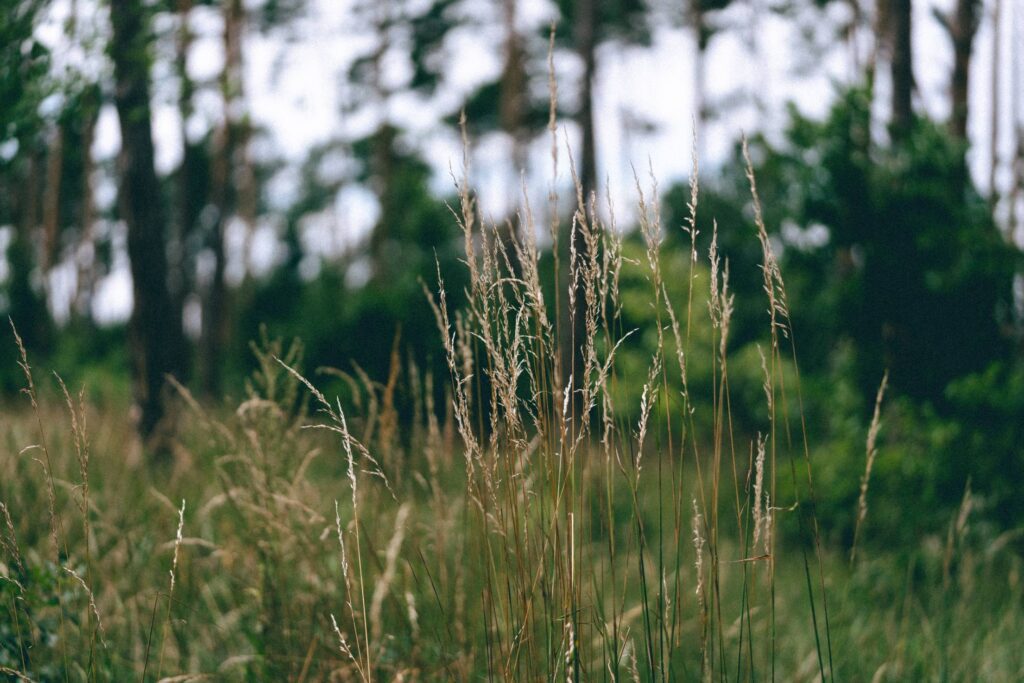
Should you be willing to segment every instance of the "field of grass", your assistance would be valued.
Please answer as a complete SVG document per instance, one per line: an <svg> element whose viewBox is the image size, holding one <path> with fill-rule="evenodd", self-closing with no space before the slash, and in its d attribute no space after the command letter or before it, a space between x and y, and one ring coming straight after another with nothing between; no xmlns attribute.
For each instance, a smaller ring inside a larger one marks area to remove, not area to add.
<svg viewBox="0 0 1024 683"><path fill-rule="evenodd" d="M301 368L301 349L266 340L256 350L260 366L234 410L199 405L182 387L173 462L149 463L136 442L126 404L97 408L24 357L27 398L3 413L0 477L0 675L13 680L380 680L847 680L851 681L1020 680L1024 675L1021 569L1012 534L996 536L976 528L969 489L945 536L923 537L914 547L882 548L870 541L870 523L858 535L856 554L828 542L813 511L827 491L815 490L783 278L761 224L766 325L771 334L761 359L765 420L756 434L733 429L727 340L733 303L726 262L716 252L693 254L684 271L663 272L657 203L641 194L639 212L647 250L640 259L624 258L619 233L579 205L560 290L543 291L534 216L524 210L518 242L480 223L468 189L463 186L461 213L470 283L466 310L450 311L443 282L424 285L451 376L432 378L396 352L389 378ZM655 323L649 331L624 328L618 285L622 277L645 277ZM657 340L640 376L625 376L617 354L636 333ZM711 390L689 390L699 360ZM670 299L671 282L686 279L682 300ZM864 476L864 520L870 520L870 481ZM324 386L343 387L344 401L322 392ZM693 187L691 211L698 212L699 192Z"/></svg>

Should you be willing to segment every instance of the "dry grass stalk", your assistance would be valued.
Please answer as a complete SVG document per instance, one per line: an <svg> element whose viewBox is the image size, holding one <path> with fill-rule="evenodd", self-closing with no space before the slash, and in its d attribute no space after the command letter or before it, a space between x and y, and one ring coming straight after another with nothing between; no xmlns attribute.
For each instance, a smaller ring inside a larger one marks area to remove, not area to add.
<svg viewBox="0 0 1024 683"><path fill-rule="evenodd" d="M889 374L887 370L884 374L877 392L872 419L868 431L866 443L866 462L864 474L861 479L854 535L850 553L850 564L855 563L856 549L861 527L867 513L867 497L873 464L877 454L876 442L880 427L880 416L882 403L887 386Z"/></svg>
<svg viewBox="0 0 1024 683"><path fill-rule="evenodd" d="M384 600L390 590L395 579L398 559L406 531L406 524L411 508L410 504L406 503L401 505L396 516L394 527L394 533L386 549L384 570L378 579L375 585L370 608L369 617L373 642L379 650L380 646L384 628L381 615Z"/></svg>
<svg viewBox="0 0 1024 683"><path fill-rule="evenodd" d="M69 567L62 567L62 569L76 580L87 593L89 605L91 611L96 620L97 630L102 645L105 649L107 646L104 629L97 605L96 605L94 593L82 576Z"/></svg>
<svg viewBox="0 0 1024 683"><path fill-rule="evenodd" d="M753 541L754 547L763 540L764 554L770 554L770 505L769 495L764 489L765 451L765 439L758 433L757 442L757 453L755 461L755 471L753 501L754 532ZM762 497L765 502L762 508Z"/></svg>
<svg viewBox="0 0 1024 683"><path fill-rule="evenodd" d="M167 598L167 607L162 632L160 653L157 677L161 676L163 669L165 649L167 637L167 626L170 619L170 613L173 602L176 580L176 573L178 565L180 547L182 543L183 534L184 518L186 503L182 498L181 506L178 512L178 523L173 550L172 563L169 573L170 577L170 583Z"/></svg>

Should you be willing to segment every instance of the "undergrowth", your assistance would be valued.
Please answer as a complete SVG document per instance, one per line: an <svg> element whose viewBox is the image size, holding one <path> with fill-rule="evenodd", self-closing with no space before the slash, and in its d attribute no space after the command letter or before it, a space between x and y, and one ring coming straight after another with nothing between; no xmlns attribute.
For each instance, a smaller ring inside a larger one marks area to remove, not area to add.
<svg viewBox="0 0 1024 683"><path fill-rule="evenodd" d="M388 378L327 368L305 375L300 347L265 339L254 348L259 365L237 409L230 413L201 406L183 386L174 466L148 466L123 415L99 412L57 380L40 387L22 347L28 406L6 414L0 469L0 675L23 680L679 680L1015 680L1023 674L1020 563L1005 536L992 540L973 530L969 489L947 535L889 555L826 546L815 513L816 496L785 287L749 173L762 265L767 342L760 355L763 423L750 435L733 429L728 332L733 306L727 258L717 252L717 225L709 253L698 253L696 227L700 196L695 167L690 196L690 259L666 271L660 249L663 234L657 190L637 184L639 226L646 247L640 258L626 258L613 211L578 188L570 226L560 223L561 203L554 190L542 220L525 196L511 232L485 222L464 176L458 183L469 285L466 308L451 311L444 281L424 285L450 376L435 379L395 350ZM625 277L646 279L654 323L648 331L625 326L618 282ZM857 524L870 514L870 471L879 425L878 409L867 442ZM640 372L619 362L634 335L654 336L653 351ZM545 234L560 286L544 291L540 234ZM410 398L411 416L399 415L397 394ZM682 278L686 297L670 300L673 283ZM344 402L319 387L344 386Z"/></svg>

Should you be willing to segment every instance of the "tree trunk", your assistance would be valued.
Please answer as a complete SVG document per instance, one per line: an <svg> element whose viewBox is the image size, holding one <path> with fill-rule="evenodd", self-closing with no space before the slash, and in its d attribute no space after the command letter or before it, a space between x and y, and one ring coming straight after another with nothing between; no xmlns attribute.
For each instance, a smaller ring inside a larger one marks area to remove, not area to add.
<svg viewBox="0 0 1024 683"><path fill-rule="evenodd" d="M990 161L988 183L990 205L994 208L998 200L998 193L996 185L996 179L999 157L998 145L999 139L1000 109L1000 99L999 94L1000 84L1001 42L1001 13L1002 0L995 0L993 11L993 27L991 81L991 107L989 148L990 146Z"/></svg>
<svg viewBox="0 0 1024 683"><path fill-rule="evenodd" d="M229 295L226 279L226 253L225 236L228 220L235 213L237 194L235 186L240 130L243 124L241 114L243 90L242 71L242 32L244 21L244 9L241 0L228 0L225 7L223 40L225 52L225 63L221 78L223 105L223 121L214 161L212 198L216 211L211 237L215 266L203 319L203 344L204 354L203 389L211 397L219 394L224 349L230 338L230 317Z"/></svg>
<svg viewBox="0 0 1024 683"><path fill-rule="evenodd" d="M371 165L373 189L380 206L380 216L370 236L370 252L374 278L378 281L387 281L392 273L392 266L387 247L399 214L399 207L395 205L395 174L394 153L398 130L391 125L389 109L392 92L384 80L384 62L391 48L391 30L393 6L390 0L379 0L374 25L377 44L372 59L372 91L378 113L377 129L373 137Z"/></svg>
<svg viewBox="0 0 1024 683"><path fill-rule="evenodd" d="M38 262L38 253L35 248L41 213L40 206L43 161L36 147L27 155L25 176L13 182L12 186L3 188L13 199L15 207L15 226L6 255L9 271L7 289L9 317L15 324L27 347L43 348L49 340L49 314L46 307L47 302L33 282L33 271Z"/></svg>
<svg viewBox="0 0 1024 683"><path fill-rule="evenodd" d="M957 139L966 143L969 106L969 81L973 42L979 24L980 0L958 0L951 20L946 24L953 42L954 58L954 66L951 82L951 107L950 132Z"/></svg>
<svg viewBox="0 0 1024 683"><path fill-rule="evenodd" d="M516 27L517 0L503 0L503 7L506 32L505 43L505 60L501 82L501 92L500 113L502 129L510 136L512 143L512 157L515 174L523 172L527 162L524 117L526 101L526 77L522 39Z"/></svg>
<svg viewBox="0 0 1024 683"><path fill-rule="evenodd" d="M1018 223L1018 209L1024 189L1024 122L1021 118L1021 98L1017 89L1021 81L1021 63L1020 44L1022 36L1017 35L1017 27L1021 25L1018 19L1020 9L1019 5L1011 5L1010 24L1011 28L1010 53L1009 58L1011 66L1010 76L1011 92L1017 94L1010 101L1010 124L1013 137L1013 147L1010 160L1011 176L1011 185L1008 198L1009 210L1007 225L1007 234L1010 240L1017 239Z"/></svg>
<svg viewBox="0 0 1024 683"><path fill-rule="evenodd" d="M698 159L702 160L704 146L703 135L709 115L709 109L706 97L706 85L705 70L707 50L712 33L710 28L707 24L704 4L706 0L692 0L691 21L695 42L693 74L694 118L695 131L694 136L697 142L697 147L695 151L698 155Z"/></svg>
<svg viewBox="0 0 1024 683"><path fill-rule="evenodd" d="M511 143L511 151L513 178L517 178L528 170L528 133L525 119L527 103L527 78L523 40L517 28L518 0L503 0L503 16L505 27L504 64L500 84L499 118L502 131L508 135ZM516 247L518 233L517 222L513 220L518 193L518 183L512 182L509 191L508 220L496 224L496 234L502 245L514 273L518 275L521 271Z"/></svg>
<svg viewBox="0 0 1024 683"><path fill-rule="evenodd" d="M889 0L889 16L891 21L892 45L890 65L892 81L891 123L894 142L903 141L909 132L913 118L912 98L914 87L912 42L912 0Z"/></svg>
<svg viewBox="0 0 1024 683"><path fill-rule="evenodd" d="M577 167L579 187L582 193L577 200L583 204L577 207L582 213L588 213L591 194L595 192L597 183L596 144L594 113L594 84L596 73L596 52L597 0L578 0L575 4L574 26L576 51L583 64L583 71L580 86L580 98L577 122L582 133L580 163ZM587 309L583 277L574 280L573 270L584 270L589 260L589 250L582 229L572 221L571 244L576 253L576 267L569 259L569 287L575 286L575 303L571 310L565 311L572 316L571 324L561 327L568 339L562 340L563 351L562 358L563 366L571 369L573 386L572 413L577 424L586 418L583 414L582 393L578 391L587 379L582 376L585 368L584 349L586 341L586 321Z"/></svg>
<svg viewBox="0 0 1024 683"><path fill-rule="evenodd" d="M61 184L63 173L64 151L64 128L59 122L55 127L47 158L43 210L43 250L41 262L41 268L45 279L49 271L55 264L58 257L58 241L59 235ZM46 289L49 289L47 280Z"/></svg>
<svg viewBox="0 0 1024 683"><path fill-rule="evenodd" d="M578 120L582 137L581 163L579 169L579 177L583 190L585 201L596 188L597 175L596 144L594 113L594 83L596 75L596 44L597 0L578 0L576 4L575 30L576 50L584 66L580 88L580 107Z"/></svg>
<svg viewBox="0 0 1024 683"><path fill-rule="evenodd" d="M145 8L141 0L110 0L110 13L113 32L109 50L114 65L115 99L121 130L121 147L118 159L119 177L119 210L128 230L128 246L133 283L134 305L130 323L130 339L133 361L135 396L141 408L140 433L159 453L166 452L163 443L152 439L165 414L163 391L165 374L180 375L184 359L181 323L172 304L167 285L167 261L165 249L165 219L162 198L154 164L154 150L151 127L149 72L151 39Z"/></svg>
<svg viewBox="0 0 1024 683"><path fill-rule="evenodd" d="M82 204L79 235L79 247L76 256L76 290L72 310L73 314L85 318L89 318L89 308L91 304L96 267L94 223L96 218L95 190L92 177L95 164L91 153L99 114L99 104L96 91L91 89L84 107L85 113L82 124L82 152L83 156L82 179ZM93 247L90 254L85 248Z"/></svg>
<svg viewBox="0 0 1024 683"><path fill-rule="evenodd" d="M850 56L853 76L855 80L863 75L863 68L864 66L858 42L858 33L864 21L864 12L860 0L847 0L851 13L851 17L848 25L845 30L845 36L847 43Z"/></svg>
<svg viewBox="0 0 1024 683"><path fill-rule="evenodd" d="M188 122L194 112L193 101L195 86L187 71L187 61L193 40L189 23L193 4L192 0L177 0L177 10L179 25L175 47L175 69L179 84L178 107L182 145L182 159L176 174L174 216L172 223L170 273L169 287L175 309L183 312L185 299L191 287L190 266L186 245L196 226L197 207L202 205L202 198L194 196L193 184L197 175L195 151L188 138Z"/></svg>

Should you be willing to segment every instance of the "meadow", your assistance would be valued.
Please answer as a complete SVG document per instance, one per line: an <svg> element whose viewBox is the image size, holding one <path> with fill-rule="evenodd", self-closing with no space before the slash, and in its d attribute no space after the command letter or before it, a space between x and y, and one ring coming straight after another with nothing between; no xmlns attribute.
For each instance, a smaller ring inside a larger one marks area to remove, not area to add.
<svg viewBox="0 0 1024 683"><path fill-rule="evenodd" d="M0 675L11 680L60 681L338 680L1011 681L1024 677L1021 565L1015 532L998 532L978 521L970 485L943 533L921 533L903 547L886 546L872 539L872 474L886 397L880 388L871 427L864 432L853 543L839 543L817 514L818 501L831 496L814 478L820 452L809 443L796 346L805 331L792 328L785 281L763 220L752 170L748 175L758 231L767 345L732 373L728 342L735 301L716 233L707 252L696 247L700 188L691 184L688 259L667 263L660 249L664 234L656 187L636 187L643 249L626 247L613 215L579 193L568 243L556 209L523 207L514 236L484 222L465 179L453 214L464 234L468 305L453 310L444 281L424 282L423 304L437 318L437 350L449 373L437 377L404 356L396 340L389 375L373 379L357 369L305 368L300 344L263 337L252 349L258 367L231 408L199 402L179 384L173 457L162 462L149 459L135 436L127 396L90 401L90 388L69 387L21 349L24 396L3 410L0 473ZM621 281L645 281L650 324L643 330L625 325ZM731 406L740 391L761 396L758 430L736 429ZM542 285L542 253L553 253L561 287ZM554 249L538 247L537 233L546 233Z"/></svg>

